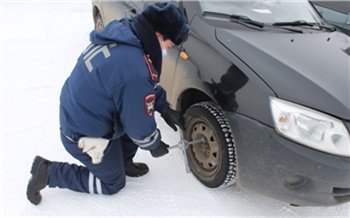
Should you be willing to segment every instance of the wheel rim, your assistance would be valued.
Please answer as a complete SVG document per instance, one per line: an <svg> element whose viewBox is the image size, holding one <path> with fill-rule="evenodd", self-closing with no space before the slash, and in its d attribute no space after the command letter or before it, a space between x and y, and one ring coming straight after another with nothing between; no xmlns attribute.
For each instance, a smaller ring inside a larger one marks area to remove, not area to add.
<svg viewBox="0 0 350 218"><path fill-rule="evenodd" d="M217 137L215 133L210 126L209 127L206 123L199 119L195 119L193 123L192 131L190 135L191 140L195 140L204 137L207 141L204 143L199 143L192 145L189 147L191 154L195 161L195 169L202 175L208 177L215 175L220 166L220 160L219 162L220 152Z"/></svg>

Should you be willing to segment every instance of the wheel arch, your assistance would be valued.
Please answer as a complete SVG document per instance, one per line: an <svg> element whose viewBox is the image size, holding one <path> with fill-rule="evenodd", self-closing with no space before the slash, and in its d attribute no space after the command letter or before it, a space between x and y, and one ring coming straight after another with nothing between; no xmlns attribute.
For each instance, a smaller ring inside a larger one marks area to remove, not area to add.
<svg viewBox="0 0 350 218"><path fill-rule="evenodd" d="M100 12L99 8L95 5L93 5L93 11L92 9L93 17L93 21L95 25L95 23L96 17L99 12L100 14Z"/></svg>
<svg viewBox="0 0 350 218"><path fill-rule="evenodd" d="M202 91L197 89L191 88L192 89L188 89L182 93L178 99L177 109L176 107L176 109L184 113L191 105L201 102L206 101L213 101L213 99L208 95Z"/></svg>

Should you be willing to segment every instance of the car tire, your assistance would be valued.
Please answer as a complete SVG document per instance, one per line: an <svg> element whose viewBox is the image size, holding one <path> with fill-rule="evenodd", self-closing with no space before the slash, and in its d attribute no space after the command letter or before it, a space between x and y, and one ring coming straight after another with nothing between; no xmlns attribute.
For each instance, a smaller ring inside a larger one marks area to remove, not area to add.
<svg viewBox="0 0 350 218"><path fill-rule="evenodd" d="M196 140L204 137L207 142L190 145L186 149L189 166L192 172L199 181L206 186L211 188L224 187L231 185L235 182L236 172L236 160L235 145L232 133L229 125L223 113L219 107L212 102L202 102L193 105L185 112L186 128L184 132L184 139L188 141Z"/></svg>
<svg viewBox="0 0 350 218"><path fill-rule="evenodd" d="M96 14L95 21L95 30L99 31L100 33L104 27L104 25L101 14L99 12Z"/></svg>

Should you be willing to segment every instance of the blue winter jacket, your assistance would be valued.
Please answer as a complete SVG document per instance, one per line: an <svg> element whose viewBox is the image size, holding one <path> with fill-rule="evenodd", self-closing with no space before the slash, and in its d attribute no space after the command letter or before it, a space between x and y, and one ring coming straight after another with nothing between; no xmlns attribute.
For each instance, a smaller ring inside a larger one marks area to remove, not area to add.
<svg viewBox="0 0 350 218"><path fill-rule="evenodd" d="M90 37L91 43L79 58L75 67L63 86L60 98L60 123L62 131L67 137L76 140L81 136L100 137L113 140L126 133L141 148L148 150L156 148L161 140L161 136L156 124L154 116L154 109L162 113L170 107L166 100L166 94L164 90L158 83L159 76L143 51L139 40L130 28L131 21L125 18L119 21L113 21L106 26L102 32L92 31Z"/></svg>

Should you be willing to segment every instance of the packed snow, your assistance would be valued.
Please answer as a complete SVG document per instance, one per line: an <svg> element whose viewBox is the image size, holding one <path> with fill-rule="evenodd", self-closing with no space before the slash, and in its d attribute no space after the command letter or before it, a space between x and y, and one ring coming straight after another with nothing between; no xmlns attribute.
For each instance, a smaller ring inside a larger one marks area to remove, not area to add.
<svg viewBox="0 0 350 218"><path fill-rule="evenodd" d="M125 189L113 196L83 194L57 188L53 189L47 188L42 191L43 201L37 206L32 205L26 198L26 188L30 175L30 168L35 155L40 155L51 160L79 163L66 152L60 141L58 115L61 87L73 68L80 53L88 44L89 33L94 28L90 1L14 1L6 0L1 3L1 144L1 216L97 216L101 215L110 216L216 216L239 217L251 216L260 217L350 217L350 203L328 207L294 207L282 202L244 190L234 185L226 188L212 189L203 186L191 173L187 174L182 153L175 149L170 151L168 155L160 158L152 158L149 152L140 150L134 160L147 163L151 169L148 174L139 178L128 178ZM157 120L164 141L174 146L179 140L179 135L171 130L157 114Z"/></svg>

